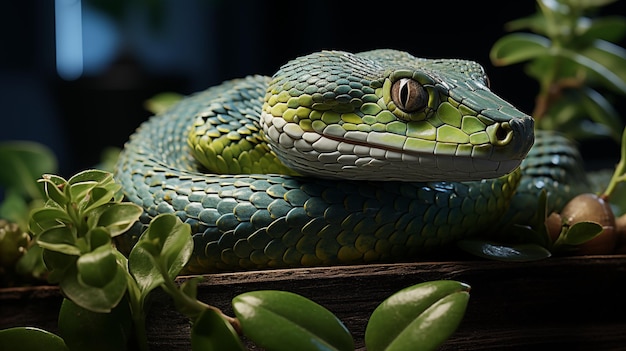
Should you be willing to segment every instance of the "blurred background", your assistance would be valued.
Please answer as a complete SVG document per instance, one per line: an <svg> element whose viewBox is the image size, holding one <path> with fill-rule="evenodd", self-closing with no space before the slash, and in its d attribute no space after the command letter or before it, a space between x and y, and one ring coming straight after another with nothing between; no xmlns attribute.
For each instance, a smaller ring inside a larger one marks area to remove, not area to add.
<svg viewBox="0 0 626 351"><path fill-rule="evenodd" d="M225 80L252 74L271 75L280 65L300 55L323 49L336 49L356 52L378 48L400 49L425 58L460 58L474 60L482 64L490 77L492 90L527 113L532 110L538 87L536 82L524 74L522 65L494 67L489 60L489 51L496 40L505 34L504 23L536 12L534 0L499 2L398 1L392 0L371 2L324 0L309 1L199 0L27 0L4 2L0 16L0 32L3 36L0 57L0 140L34 140L49 146L58 157L61 175L67 176L98 163L106 147L121 147L138 125L150 116L144 105L145 100L158 93L168 91L186 94L201 90ZM603 157L617 157L620 149L613 141L594 141L596 149L585 153L601 153ZM622 12L618 2L603 9L606 14ZM623 102L616 106L626 116Z"/></svg>

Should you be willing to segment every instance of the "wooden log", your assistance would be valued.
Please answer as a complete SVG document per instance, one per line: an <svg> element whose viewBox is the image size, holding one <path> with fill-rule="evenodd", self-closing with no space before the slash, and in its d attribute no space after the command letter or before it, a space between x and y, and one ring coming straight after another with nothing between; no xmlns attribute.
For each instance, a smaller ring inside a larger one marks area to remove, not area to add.
<svg viewBox="0 0 626 351"><path fill-rule="evenodd" d="M511 263L478 260L470 261L430 262L261 271L204 275L198 289L198 299L222 309L226 313L232 316L231 299L242 292L268 289L289 291L303 295L326 307L341 319L354 336L357 350L365 350L363 338L368 317L378 304L398 290L422 282L440 279L451 279L465 282L471 286L470 299L466 314L456 333L442 346L441 350L526 350L541 347L561 347L573 350L606 350L623 349L626 345L626 297L623 286L626 281L626 255L553 258L535 262ZM61 299L60 291L54 287L0 289L0 328L15 326L35 326L56 332L56 318ZM176 311L167 295L159 290L153 297L148 318L148 335L151 350L190 350L189 320ZM180 277L180 282L190 277Z"/></svg>

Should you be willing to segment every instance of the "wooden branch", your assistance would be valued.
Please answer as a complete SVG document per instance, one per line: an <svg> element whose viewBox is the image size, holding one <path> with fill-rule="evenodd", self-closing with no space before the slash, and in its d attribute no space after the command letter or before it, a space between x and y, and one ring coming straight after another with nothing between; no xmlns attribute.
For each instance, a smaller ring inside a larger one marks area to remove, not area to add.
<svg viewBox="0 0 626 351"><path fill-rule="evenodd" d="M363 338L369 315L379 303L398 290L421 282L440 279L452 279L468 283L472 288L465 317L456 333L442 346L441 350L526 350L530 348L556 346L571 349L611 350L626 346L626 300L623 287L626 280L626 255L553 258L535 262L511 263L478 260L472 261L433 262L262 271L205 275L198 288L198 298L232 316L231 299L240 293L256 290L271 289L289 291L300 294L321 304L333 312L344 322L355 338L357 350L365 350ZM54 287L0 289L0 328L29 325L56 331L56 318L61 299L59 291ZM148 318L148 335L152 350L190 350L189 321L173 308L170 298L159 290L153 297ZM179 277L180 282L190 277Z"/></svg>

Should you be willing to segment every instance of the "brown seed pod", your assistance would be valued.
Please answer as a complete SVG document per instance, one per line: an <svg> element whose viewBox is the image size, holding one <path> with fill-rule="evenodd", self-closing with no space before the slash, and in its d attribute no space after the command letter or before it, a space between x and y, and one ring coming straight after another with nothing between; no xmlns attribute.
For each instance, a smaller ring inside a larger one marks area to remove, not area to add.
<svg viewBox="0 0 626 351"><path fill-rule="evenodd" d="M590 193L584 193L575 197L567 203L560 213L564 221L571 226L576 223L584 221L589 221L599 223L603 228L603 232L596 237L578 246L577 254L586 255L593 255L610 254L614 251L617 241L617 234L615 229L616 223L614 214L608 202L600 196Z"/></svg>

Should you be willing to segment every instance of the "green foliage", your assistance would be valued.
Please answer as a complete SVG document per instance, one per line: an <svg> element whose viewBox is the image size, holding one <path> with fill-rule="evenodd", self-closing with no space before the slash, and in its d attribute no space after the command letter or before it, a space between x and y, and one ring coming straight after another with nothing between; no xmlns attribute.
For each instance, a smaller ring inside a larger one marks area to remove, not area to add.
<svg viewBox="0 0 626 351"><path fill-rule="evenodd" d="M48 279L50 283L58 283L68 298L81 307L96 312L108 312L119 303L126 291L126 270L123 260L112 245L112 238L124 232L137 221L143 210L139 206L129 203L121 203L122 197L120 185L114 182L112 175L108 172L96 170L89 170L79 173L67 180L55 175L44 175L41 180L48 200L44 207L33 210L29 226L30 230L36 237L37 244L43 249L43 260L49 272Z"/></svg>
<svg viewBox="0 0 626 351"><path fill-rule="evenodd" d="M399 291L387 299L376 308L371 316L366 329L365 338L367 349L371 351L397 351L413 349L426 350L435 350L456 330L464 315L468 303L470 286L460 282L449 280L440 280L415 285Z"/></svg>
<svg viewBox="0 0 626 351"><path fill-rule="evenodd" d="M16 327L0 330L0 350L25 351L70 351L62 338L52 333L38 328L28 327Z"/></svg>
<svg viewBox="0 0 626 351"><path fill-rule="evenodd" d="M596 0L588 1L566 0L537 0L538 10L536 14L509 22L506 27L510 31L528 30L532 32L511 33L502 37L493 45L490 55L493 64L502 66L526 62L525 70L528 75L538 81L539 89L533 114L538 128L563 131L575 139L609 136L618 142L624 125L622 119L612 105L610 96L626 96L626 50L615 43L626 36L626 18L621 16L596 16L601 8L617 0Z"/></svg>
<svg viewBox="0 0 626 351"><path fill-rule="evenodd" d="M240 323L244 335L263 348L269 350L354 350L354 342L349 332L340 320L325 308L297 294L281 291L254 291L239 295L233 299L232 303L235 314Z"/></svg>

